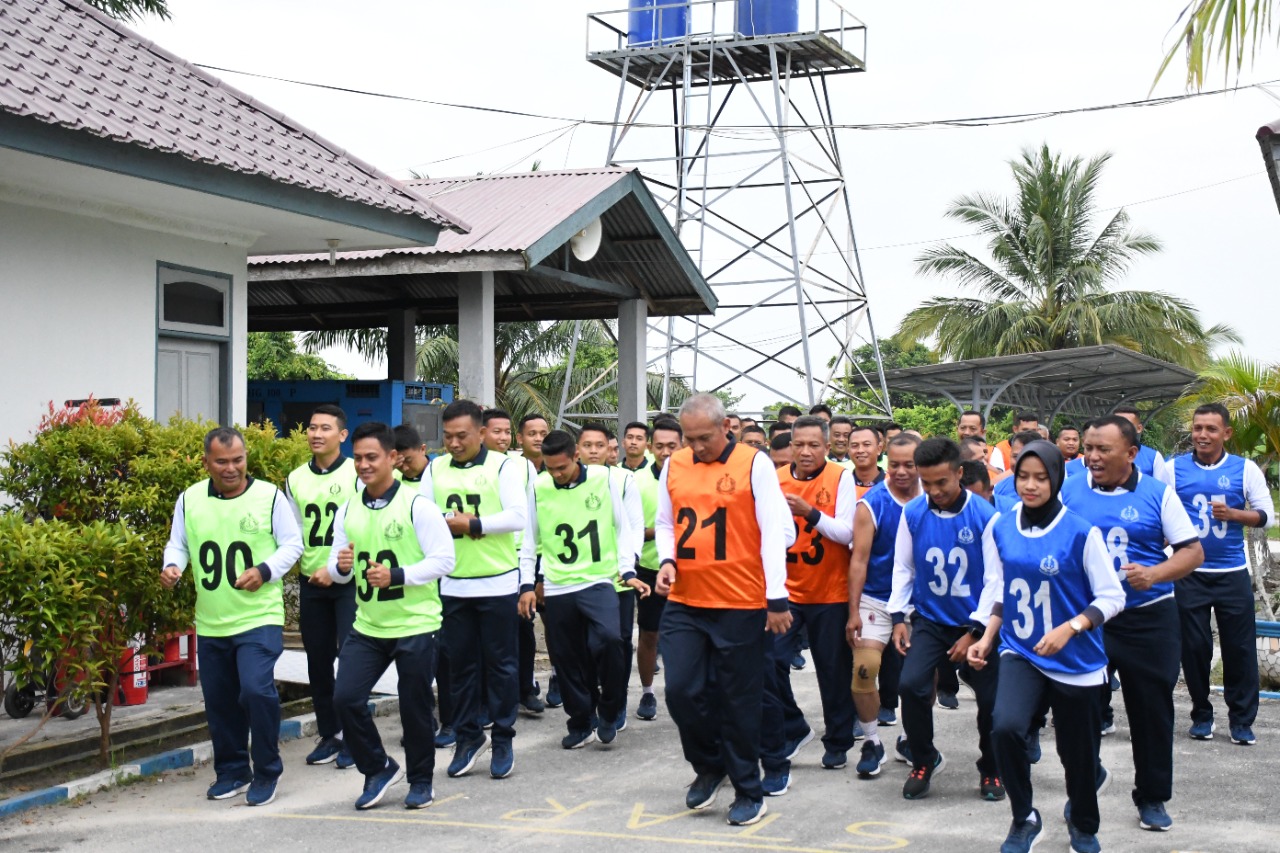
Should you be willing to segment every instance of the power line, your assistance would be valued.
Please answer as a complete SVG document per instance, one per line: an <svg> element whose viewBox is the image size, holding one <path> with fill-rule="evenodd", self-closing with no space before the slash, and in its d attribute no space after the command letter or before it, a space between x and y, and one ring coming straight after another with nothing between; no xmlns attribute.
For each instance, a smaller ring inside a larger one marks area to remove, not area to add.
<svg viewBox="0 0 1280 853"><path fill-rule="evenodd" d="M1114 110L1163 106L1189 100L1255 89L1265 90L1266 86L1280 82L1279 78L1271 80L1207 91L1074 108L1023 113L972 117L858 124L823 124L789 125L785 130L791 133L821 130L847 130L862 131L915 129L929 127L986 127L1025 123L1063 116ZM197 67L221 73L227 73L301 86L396 101L550 121L608 127L627 125L634 128L691 130L704 131L712 129L709 125L627 122L598 119L578 119L504 108L441 101L300 80L199 63ZM716 131L764 131L775 133L776 129L769 125L738 125L716 124Z"/></svg>

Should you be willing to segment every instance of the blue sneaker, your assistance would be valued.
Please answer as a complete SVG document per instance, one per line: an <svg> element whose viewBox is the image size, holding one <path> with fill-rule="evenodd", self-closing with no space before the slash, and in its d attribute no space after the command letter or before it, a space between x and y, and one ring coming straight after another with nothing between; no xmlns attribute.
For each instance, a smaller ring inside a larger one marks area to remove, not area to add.
<svg viewBox="0 0 1280 853"><path fill-rule="evenodd" d="M1109 785L1111 780L1111 776L1108 770L1099 763L1096 773L1096 794L1101 795Z"/></svg>
<svg viewBox="0 0 1280 853"><path fill-rule="evenodd" d="M491 749L491 760L490 773L492 778L497 779L507 778L512 772L514 768L514 752L510 741L496 742L494 742Z"/></svg>
<svg viewBox="0 0 1280 853"><path fill-rule="evenodd" d="M658 708L655 694L650 693L646 693L641 696L636 715L639 719L649 721L656 719Z"/></svg>
<svg viewBox="0 0 1280 853"><path fill-rule="evenodd" d="M355 766L355 759L348 750L344 747L335 760L335 768L338 770L346 770Z"/></svg>
<svg viewBox="0 0 1280 853"><path fill-rule="evenodd" d="M415 783L411 783L409 792L406 796L404 802L405 807L411 809L421 809L429 807L433 802L433 792L431 783L420 782Z"/></svg>
<svg viewBox="0 0 1280 853"><path fill-rule="evenodd" d="M482 733L479 740L468 744L459 742L455 744L453 758L447 769L447 776L452 777L461 776L469 772L474 766L479 757L489 745L489 738Z"/></svg>
<svg viewBox="0 0 1280 853"><path fill-rule="evenodd" d="M545 703L548 707L557 708L561 707L563 703L557 675L552 674L550 678L546 695Z"/></svg>
<svg viewBox="0 0 1280 853"><path fill-rule="evenodd" d="M1151 831L1168 831L1172 826L1172 819L1168 814L1163 803L1159 802L1148 802L1138 800L1135 793L1134 801L1138 811L1140 828Z"/></svg>
<svg viewBox="0 0 1280 853"><path fill-rule="evenodd" d="M1191 739L1208 741L1213 739L1215 730L1215 725L1213 720L1193 723L1187 733Z"/></svg>
<svg viewBox="0 0 1280 853"><path fill-rule="evenodd" d="M704 809L714 804L718 790L727 777L723 774L699 774L690 786L686 798L686 808L693 810L699 810Z"/></svg>
<svg viewBox="0 0 1280 853"><path fill-rule="evenodd" d="M1071 820L1071 805L1068 801L1064 807L1064 818L1066 822L1070 838L1070 847L1073 853L1101 853L1101 847L1096 835L1084 832L1076 827Z"/></svg>
<svg viewBox="0 0 1280 853"><path fill-rule="evenodd" d="M1238 725L1232 725L1230 739L1233 744L1244 745L1255 745L1257 740L1250 726Z"/></svg>
<svg viewBox="0 0 1280 853"><path fill-rule="evenodd" d="M1040 839L1042 832L1042 822L1038 810L1033 809L1032 814L1034 821L1030 818L1023 822L1013 821L1006 839L1000 849L1000 853L1030 853Z"/></svg>
<svg viewBox="0 0 1280 853"><path fill-rule="evenodd" d="M238 780L234 779L216 780L207 790L207 798L211 800L222 800L232 798L248 791L252 783L251 779Z"/></svg>
<svg viewBox="0 0 1280 853"><path fill-rule="evenodd" d="M320 765L335 761L339 754L343 750L345 745L341 738L335 737L321 737L316 739L316 746L306 757L305 761L307 765Z"/></svg>
<svg viewBox="0 0 1280 853"><path fill-rule="evenodd" d="M596 729L596 737L601 744L608 745L613 743L617 735L616 720L609 721L601 720Z"/></svg>
<svg viewBox="0 0 1280 853"><path fill-rule="evenodd" d="M264 779L255 778L250 785L246 794L246 805L251 806L262 806L273 802L276 797L278 778Z"/></svg>
<svg viewBox="0 0 1280 853"><path fill-rule="evenodd" d="M909 744L905 735L899 735L895 747L895 760L909 764L913 764L912 756Z"/></svg>
<svg viewBox="0 0 1280 853"><path fill-rule="evenodd" d="M616 719L614 727L618 733L627 729L627 708L624 706Z"/></svg>
<svg viewBox="0 0 1280 853"><path fill-rule="evenodd" d="M767 813L767 806L764 801L754 801L740 795L735 800L728 813L727 821L730 825L743 826L755 824Z"/></svg>
<svg viewBox="0 0 1280 853"><path fill-rule="evenodd" d="M790 663L793 670L803 670L807 664L806 660L801 652L797 652Z"/></svg>
<svg viewBox="0 0 1280 853"><path fill-rule="evenodd" d="M579 749L596 740L596 732L593 730L588 730L584 732L571 732L562 739L561 744L564 749Z"/></svg>
<svg viewBox="0 0 1280 853"><path fill-rule="evenodd" d="M784 746L785 751L784 756L786 760L790 761L794 759L801 749L813 740L815 736L813 729L809 728L806 733L801 737L787 742Z"/></svg>
<svg viewBox="0 0 1280 853"><path fill-rule="evenodd" d="M762 785L763 791L766 796L781 796L787 793L789 789L789 773L784 771L767 771L763 774ZM738 801L735 801L735 807Z"/></svg>
<svg viewBox="0 0 1280 853"><path fill-rule="evenodd" d="M855 723L853 733L854 741L865 739L865 733L859 720L855 719Z"/></svg>
<svg viewBox="0 0 1280 853"><path fill-rule="evenodd" d="M534 691L524 696L519 703L522 709L527 713L536 716L543 714L545 710L545 702L539 697L536 687Z"/></svg>
<svg viewBox="0 0 1280 853"><path fill-rule="evenodd" d="M403 778L403 770L394 759L388 758L385 768L378 773L366 777L363 792L355 802L355 808L359 810L369 809L377 805L391 786Z"/></svg>
<svg viewBox="0 0 1280 853"><path fill-rule="evenodd" d="M824 752L821 762L821 766L825 769L840 769L845 767L847 763L847 752L843 750L832 749L828 748Z"/></svg>
<svg viewBox="0 0 1280 853"><path fill-rule="evenodd" d="M1027 751L1029 763L1033 765L1039 763L1042 757L1042 749L1040 741L1040 729L1035 729L1028 735L1028 746Z"/></svg>
<svg viewBox="0 0 1280 853"><path fill-rule="evenodd" d="M882 767L888 760L883 744L878 742L864 741L862 746L861 757L856 767L856 771L861 778L871 778L879 775Z"/></svg>
<svg viewBox="0 0 1280 853"><path fill-rule="evenodd" d="M948 710L957 710L959 707L958 695L956 693L946 692L939 690L937 694L937 703L939 707Z"/></svg>
<svg viewBox="0 0 1280 853"><path fill-rule="evenodd" d="M442 726L434 738L434 744L435 748L440 749L447 748L456 744L457 739L454 729L450 726Z"/></svg>
<svg viewBox="0 0 1280 853"><path fill-rule="evenodd" d="M895 710L890 708L881 707L878 712L878 716L877 721L879 726L892 726L897 724L897 716Z"/></svg>

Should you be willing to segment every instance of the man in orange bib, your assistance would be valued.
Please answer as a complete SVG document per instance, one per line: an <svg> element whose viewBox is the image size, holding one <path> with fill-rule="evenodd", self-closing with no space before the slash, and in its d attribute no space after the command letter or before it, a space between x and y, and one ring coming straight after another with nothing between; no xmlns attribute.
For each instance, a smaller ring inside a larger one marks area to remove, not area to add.
<svg viewBox="0 0 1280 853"><path fill-rule="evenodd" d="M789 790L791 760L815 735L796 702L790 684L791 661L800 651L803 630L811 652L819 686L824 722L822 767L829 769L842 769L855 742L853 697L850 691L853 669L852 648L843 638L848 606L848 574L854 507L857 499L853 474L828 459L828 425L821 417L809 415L797 419L792 426L793 464L777 470L780 484L797 530L796 541L787 552L787 585L793 622L791 630L771 642L772 666L767 670L761 749L764 793L768 796L780 796Z"/></svg>
<svg viewBox="0 0 1280 853"><path fill-rule="evenodd" d="M660 631L666 674L666 697L669 711L679 730L684 755L697 774L685 799L688 809L709 808L727 775L737 794L728 816L730 825L754 825L765 813L759 764L766 629L776 635L784 634L792 623L786 586L786 553L795 536L795 525L769 457L732 439L723 403L713 395L699 394L684 402L679 415L686 447L671 455L660 479L655 532L660 561L656 592L669 597Z"/></svg>

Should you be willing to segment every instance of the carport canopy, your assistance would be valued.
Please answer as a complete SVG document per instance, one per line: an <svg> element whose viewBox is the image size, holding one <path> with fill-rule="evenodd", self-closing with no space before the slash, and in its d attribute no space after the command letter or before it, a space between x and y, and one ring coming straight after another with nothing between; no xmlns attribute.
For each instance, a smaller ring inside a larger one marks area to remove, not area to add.
<svg viewBox="0 0 1280 853"><path fill-rule="evenodd" d="M945 398L960 410L975 409L989 418L996 405L1036 411L1047 424L1060 415L1082 419L1108 414L1121 404L1151 403L1153 412L1177 400L1198 381L1192 370L1114 344L1051 351L974 359L884 371L888 390Z"/></svg>
<svg viewBox="0 0 1280 853"><path fill-rule="evenodd" d="M252 257L249 264L249 328L254 331L293 331L388 327L389 378L414 378L414 326L458 323L460 351L459 395L486 404L494 403L494 321L618 319L620 422L645 417L646 324L649 316L712 314L717 300L636 170L606 168L431 179L408 182L414 192L469 223L469 233L443 232L435 246L380 250ZM575 255L570 241L599 219L601 235L598 251L583 261Z"/></svg>

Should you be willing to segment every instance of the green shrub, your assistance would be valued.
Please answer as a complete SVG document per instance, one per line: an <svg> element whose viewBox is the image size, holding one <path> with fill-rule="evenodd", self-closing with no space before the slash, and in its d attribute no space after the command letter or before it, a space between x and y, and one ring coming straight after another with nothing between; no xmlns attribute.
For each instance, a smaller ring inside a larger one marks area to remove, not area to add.
<svg viewBox="0 0 1280 853"><path fill-rule="evenodd" d="M28 684L49 668L60 667L77 691L93 700L102 731L101 758L108 759L111 703L118 681L120 660L132 644L154 654L164 634L191 628L195 587L185 578L174 591L163 590L158 576L177 498L184 489L207 476L202 464L203 437L213 424L176 418L163 425L141 416L135 406L107 411L92 402L80 408L49 412L31 442L11 445L0 456L0 489L13 505L0 515L0 614L0 639L8 649L30 649L7 664L18 681ZM287 473L310 456L302 432L281 439L269 424L244 429L250 475L280 485Z"/></svg>

